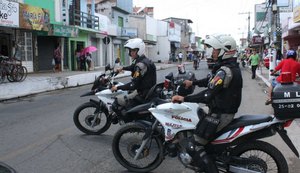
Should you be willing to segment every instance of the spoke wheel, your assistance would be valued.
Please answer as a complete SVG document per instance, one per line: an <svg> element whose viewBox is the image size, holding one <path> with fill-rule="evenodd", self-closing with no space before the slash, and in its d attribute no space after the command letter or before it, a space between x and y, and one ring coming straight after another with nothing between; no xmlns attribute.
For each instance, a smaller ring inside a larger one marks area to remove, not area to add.
<svg viewBox="0 0 300 173"><path fill-rule="evenodd" d="M73 118L74 123L79 130L86 134L91 135L99 135L103 133L110 127L111 123L111 122L108 117L109 117L108 113L106 110L102 110L96 105L90 102L88 102L83 104L76 109L74 113Z"/></svg>
<svg viewBox="0 0 300 173"><path fill-rule="evenodd" d="M20 81L23 81L27 78L28 72L27 68L25 66L21 66L23 71L24 72L22 77Z"/></svg>
<svg viewBox="0 0 300 173"><path fill-rule="evenodd" d="M5 77L6 77L4 69L0 67L0 83L3 83L5 81Z"/></svg>
<svg viewBox="0 0 300 173"><path fill-rule="evenodd" d="M135 161L134 157L136 156L137 152L140 147L142 143L143 138L145 134L146 130L142 125L135 123L129 123L122 126L117 132L114 137L112 147L113 152L116 159L120 164L130 171L137 172L149 172L153 170L159 166L163 160L163 145L161 140L158 136L153 136L142 150L140 154Z"/></svg>
<svg viewBox="0 0 300 173"><path fill-rule="evenodd" d="M244 166L248 169L255 171L258 171L268 173L287 173L288 171L288 166L286 161L284 157L280 151L277 148L270 144L266 142L260 141L251 141L247 143L242 145L240 145L235 147L232 153L232 156L238 156L244 158L248 158L250 159L249 163L245 164Z"/></svg>

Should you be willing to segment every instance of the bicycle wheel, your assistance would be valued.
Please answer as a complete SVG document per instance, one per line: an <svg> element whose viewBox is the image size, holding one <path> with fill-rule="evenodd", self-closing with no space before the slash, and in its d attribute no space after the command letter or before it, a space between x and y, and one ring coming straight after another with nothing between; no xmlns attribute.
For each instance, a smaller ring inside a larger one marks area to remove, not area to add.
<svg viewBox="0 0 300 173"><path fill-rule="evenodd" d="M13 72L13 69L9 70L10 69L7 69L6 74L7 80L10 82L14 82L15 80L14 74L15 75Z"/></svg>
<svg viewBox="0 0 300 173"><path fill-rule="evenodd" d="M3 83L5 80L5 76L6 78L5 73L5 72L3 68L0 68L0 83Z"/></svg>
<svg viewBox="0 0 300 173"><path fill-rule="evenodd" d="M24 73L21 80L19 81L23 81L27 78L28 72L27 68L25 66L21 66L23 69Z"/></svg>
<svg viewBox="0 0 300 173"><path fill-rule="evenodd" d="M19 82L21 81L23 77L25 72L24 71L23 67L19 65L17 65L13 67L11 71L11 74L13 75L11 75L14 82Z"/></svg>

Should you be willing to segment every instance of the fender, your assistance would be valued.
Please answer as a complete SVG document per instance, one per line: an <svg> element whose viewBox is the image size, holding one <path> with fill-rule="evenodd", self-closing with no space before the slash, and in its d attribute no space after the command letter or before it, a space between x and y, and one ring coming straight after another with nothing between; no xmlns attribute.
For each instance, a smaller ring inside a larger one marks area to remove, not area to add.
<svg viewBox="0 0 300 173"><path fill-rule="evenodd" d="M80 97L91 96L91 95L95 95L95 92L94 91L90 91L88 92L87 92L81 95Z"/></svg>
<svg viewBox="0 0 300 173"><path fill-rule="evenodd" d="M101 101L97 101L93 99L90 99L90 102L96 106L98 110L100 110L104 112L108 113L108 109L106 107Z"/></svg>
<svg viewBox="0 0 300 173"><path fill-rule="evenodd" d="M93 99L90 99L90 102L94 104L96 107L100 107L100 101L97 101Z"/></svg>
<svg viewBox="0 0 300 173"><path fill-rule="evenodd" d="M143 140L147 138L151 135L153 135L154 132L155 134L155 136L159 137L159 139L163 140L164 138L164 134L162 134L163 131L156 128L156 130L155 128L153 132L152 127L153 123L145 120L138 120L134 122L139 125L140 125L147 130L146 131L146 132L144 136L143 135Z"/></svg>
<svg viewBox="0 0 300 173"><path fill-rule="evenodd" d="M144 120L138 120L134 122L139 125L140 125L145 128L151 128L152 127L152 123L148 121Z"/></svg>
<svg viewBox="0 0 300 173"><path fill-rule="evenodd" d="M299 159L299 154L296 148L290 139L287 134L287 131L285 129L281 129L277 131L279 135L280 135L283 140L293 152Z"/></svg>

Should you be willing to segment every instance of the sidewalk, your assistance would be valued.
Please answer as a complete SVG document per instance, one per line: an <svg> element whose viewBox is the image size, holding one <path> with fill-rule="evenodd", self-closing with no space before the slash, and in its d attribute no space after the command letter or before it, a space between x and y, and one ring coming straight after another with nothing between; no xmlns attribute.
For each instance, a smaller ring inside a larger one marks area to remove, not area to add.
<svg viewBox="0 0 300 173"><path fill-rule="evenodd" d="M48 72L32 73L28 74L27 78L22 82L10 82L6 81L5 83L0 84L0 101L26 96L43 92L51 91L59 89L74 87L93 83L96 77L103 73L104 73L104 67L100 67L92 71L66 71L58 73ZM262 66L261 70L257 70L257 76L263 80L269 87L270 83L268 79L269 73L268 69ZM175 63L173 64L160 63L156 63L157 70L161 70L179 65ZM128 71L123 74L119 74L116 78L120 78L131 75ZM192 63L190 62L184 62L187 63Z"/></svg>
<svg viewBox="0 0 300 173"><path fill-rule="evenodd" d="M79 86L93 83L96 77L103 73L104 73L104 66L93 71L66 71L58 73L48 72L34 73L30 73L24 81L20 82L10 82L6 81L5 83L0 84L0 101L21 97L26 96L33 94L49 91L66 88ZM167 68L173 67L179 64L172 64L156 63L157 70L161 70ZM116 78L119 78L131 75L128 71L123 74L118 75ZM190 62L185 62L188 63Z"/></svg>
<svg viewBox="0 0 300 173"><path fill-rule="evenodd" d="M262 79L264 83L268 86L272 85L271 84L269 78L269 68L268 70L265 66L261 66L256 72L257 76ZM251 73L251 68L249 69L250 71Z"/></svg>

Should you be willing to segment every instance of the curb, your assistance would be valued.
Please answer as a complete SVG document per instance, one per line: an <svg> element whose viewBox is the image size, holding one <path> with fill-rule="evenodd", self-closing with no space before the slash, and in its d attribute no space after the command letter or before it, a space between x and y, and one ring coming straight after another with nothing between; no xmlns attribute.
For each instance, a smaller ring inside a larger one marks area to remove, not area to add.
<svg viewBox="0 0 300 173"><path fill-rule="evenodd" d="M96 71L94 72L84 73L67 76L63 77L52 76L47 76L47 74L43 76L35 76L29 77L24 81L20 83L6 83L0 86L0 102L2 101L28 96L35 94L62 89L76 87L93 83L94 81L99 75L104 73L104 71ZM178 64L165 64L161 65L156 65L157 71L162 70L176 66ZM115 79L127 77L131 75L132 72L126 71L122 74L119 74Z"/></svg>

